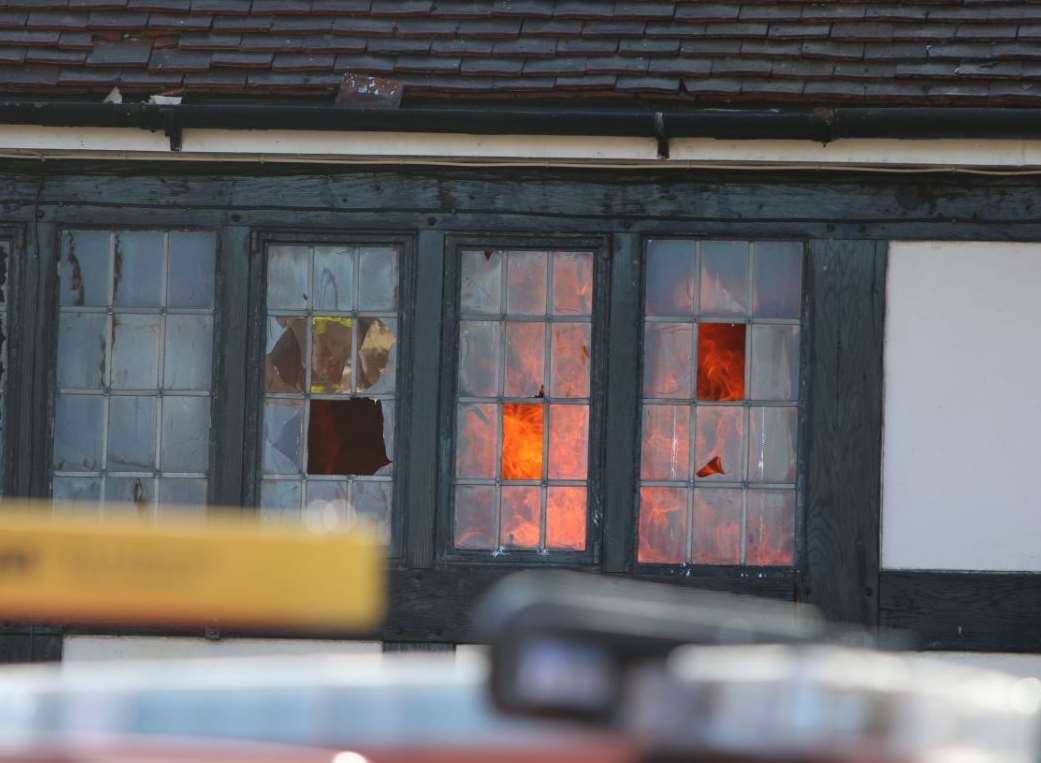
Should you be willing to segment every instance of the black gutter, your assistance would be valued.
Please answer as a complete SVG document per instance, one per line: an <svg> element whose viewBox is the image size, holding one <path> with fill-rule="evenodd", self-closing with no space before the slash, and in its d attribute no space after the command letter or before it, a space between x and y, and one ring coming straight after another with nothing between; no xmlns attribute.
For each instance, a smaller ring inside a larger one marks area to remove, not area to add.
<svg viewBox="0 0 1041 763"><path fill-rule="evenodd" d="M841 107L806 110L768 109L697 109L664 111L604 109L508 108L490 106L459 108L348 109L334 106L279 104L199 104L165 105L33 100L0 100L0 123L85 127L127 127L163 131L171 137L171 148L178 150L183 128L251 129L285 129L541 135L584 135L656 138L663 156L670 138L693 137L728 139L799 139L825 143L841 138L893 138L914 139L991 138L1014 139L1041 138L1041 109L1015 108L907 107L868 108Z"/></svg>

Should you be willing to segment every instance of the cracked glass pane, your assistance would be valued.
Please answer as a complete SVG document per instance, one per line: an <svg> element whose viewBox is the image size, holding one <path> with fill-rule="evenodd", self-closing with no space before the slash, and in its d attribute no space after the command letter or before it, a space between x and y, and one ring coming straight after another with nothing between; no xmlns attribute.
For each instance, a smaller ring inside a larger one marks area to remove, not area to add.
<svg viewBox="0 0 1041 763"><path fill-rule="evenodd" d="M303 422L304 400L268 400L264 404L264 418L263 471L268 474L300 474L303 470Z"/></svg>
<svg viewBox="0 0 1041 763"><path fill-rule="evenodd" d="M363 318L358 319L359 344L357 374L357 389L372 394L394 392L397 352L397 320L390 318Z"/></svg>
<svg viewBox="0 0 1041 763"><path fill-rule="evenodd" d="M351 360L353 341L353 329L354 319L347 317L336 317L314 316L312 320L311 392L323 394L349 394L351 390Z"/></svg>
<svg viewBox="0 0 1041 763"><path fill-rule="evenodd" d="M274 316L267 319L267 336L265 362L265 391L270 392L303 392L305 383L304 358L304 349L307 345L306 330L306 318L283 316Z"/></svg>

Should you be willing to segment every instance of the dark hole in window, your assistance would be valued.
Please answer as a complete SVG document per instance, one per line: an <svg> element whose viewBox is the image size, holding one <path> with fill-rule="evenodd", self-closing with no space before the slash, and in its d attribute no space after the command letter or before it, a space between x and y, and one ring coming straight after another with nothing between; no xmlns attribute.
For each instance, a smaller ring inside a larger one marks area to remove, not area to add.
<svg viewBox="0 0 1041 763"><path fill-rule="evenodd" d="M384 418L381 401L365 398L342 400L311 400L308 439L308 473L331 475L372 475L389 463L384 440Z"/></svg>

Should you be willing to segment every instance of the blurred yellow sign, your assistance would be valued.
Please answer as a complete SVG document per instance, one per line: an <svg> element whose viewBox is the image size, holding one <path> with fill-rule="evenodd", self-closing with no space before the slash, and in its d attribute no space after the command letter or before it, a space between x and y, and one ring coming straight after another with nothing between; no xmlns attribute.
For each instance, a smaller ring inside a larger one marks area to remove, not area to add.
<svg viewBox="0 0 1041 763"><path fill-rule="evenodd" d="M0 620L62 623L192 627L291 632L367 633L379 628L385 605L385 564L383 548L368 532L312 532L303 527L269 527L250 520L215 519L195 522L149 521L133 518L102 521L34 511L12 512L13 505L6 501L0 514Z"/></svg>

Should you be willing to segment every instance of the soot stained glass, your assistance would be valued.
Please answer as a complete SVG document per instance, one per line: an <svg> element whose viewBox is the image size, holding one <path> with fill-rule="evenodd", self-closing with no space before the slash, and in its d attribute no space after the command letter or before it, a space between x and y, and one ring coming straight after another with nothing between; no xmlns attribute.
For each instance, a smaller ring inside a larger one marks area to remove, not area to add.
<svg viewBox="0 0 1041 763"><path fill-rule="evenodd" d="M396 371L398 351L398 299L400 255L398 247L385 245L300 245L269 245L267 252L267 301L260 515L273 522L308 515L350 526L358 521L371 522L389 541L393 495Z"/></svg>
<svg viewBox="0 0 1041 763"><path fill-rule="evenodd" d="M584 551L587 546L587 493L593 256L588 252L474 249L461 252L460 325L453 546L465 550Z"/></svg>
<svg viewBox="0 0 1041 763"><path fill-rule="evenodd" d="M646 249L645 316L643 347L643 401L637 559L643 564L792 565L796 496L796 438L799 410L799 352L803 246L797 242L698 241L676 239L649 241Z"/></svg>

